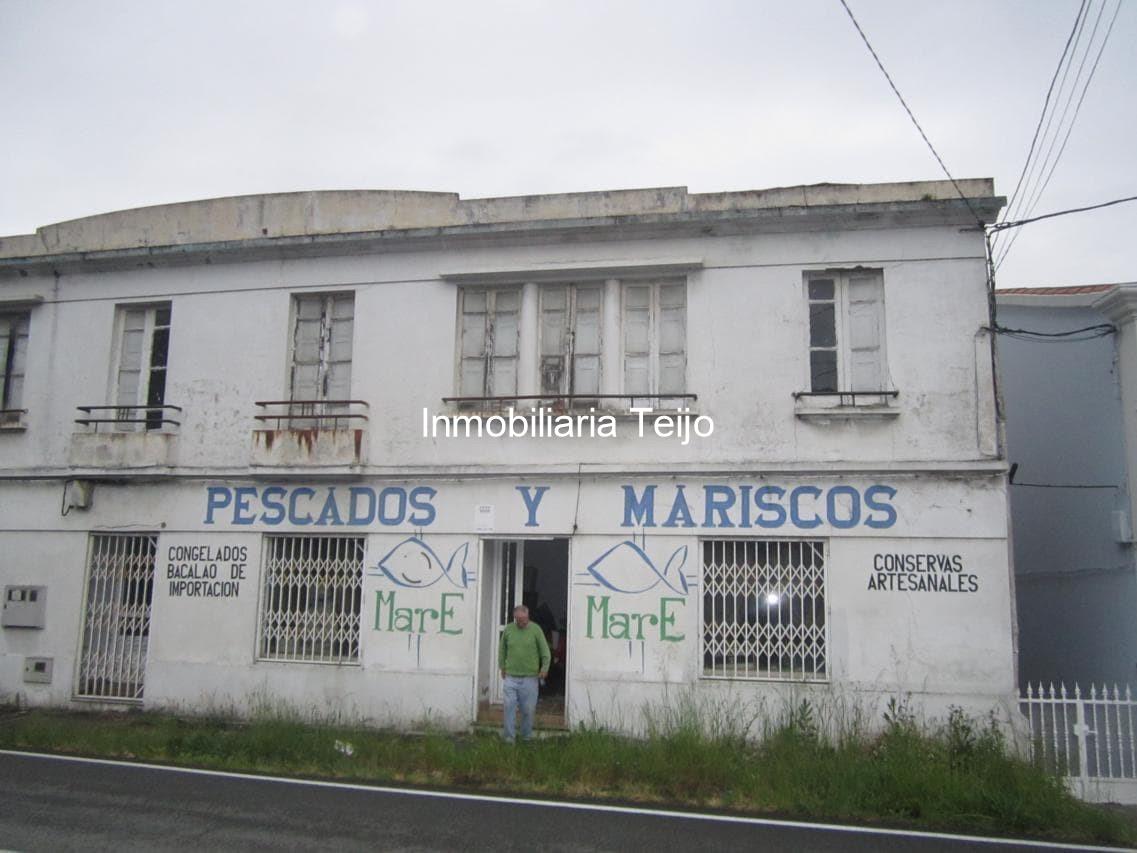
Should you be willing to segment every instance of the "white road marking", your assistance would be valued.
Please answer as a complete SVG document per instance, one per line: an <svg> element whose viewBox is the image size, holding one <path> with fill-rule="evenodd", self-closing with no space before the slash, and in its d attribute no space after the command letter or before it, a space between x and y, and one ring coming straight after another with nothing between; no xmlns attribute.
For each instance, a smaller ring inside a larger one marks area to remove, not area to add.
<svg viewBox="0 0 1137 853"><path fill-rule="evenodd" d="M1069 844L1025 839L1003 838L820 823L612 805L557 801L466 793L401 788L332 781L285 777L167 765L0 749L0 755L4 755L110 766L137 768L186 774L407 796L551 808L695 820L723 823L801 829L811 829L846 833L957 841L1008 846L1020 846L1113 853L1126 848Z"/></svg>

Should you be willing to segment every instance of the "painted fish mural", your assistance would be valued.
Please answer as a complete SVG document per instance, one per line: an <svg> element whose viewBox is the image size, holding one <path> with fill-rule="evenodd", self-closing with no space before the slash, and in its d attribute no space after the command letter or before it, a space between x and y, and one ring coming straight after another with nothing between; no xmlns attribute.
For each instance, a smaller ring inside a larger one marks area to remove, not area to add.
<svg viewBox="0 0 1137 853"><path fill-rule="evenodd" d="M432 548L416 535L401 542L385 555L368 574L385 576L398 586L410 588L424 588L432 586L444 577L453 586L464 589L474 580L474 576L466 567L470 543L466 542L459 546L444 564L441 559Z"/></svg>
<svg viewBox="0 0 1137 853"><path fill-rule="evenodd" d="M594 580L600 585L616 592L634 594L647 592L661 585L685 597L689 589L688 578L681 573L688 555L688 547L684 545L674 551L661 571L642 548L630 540L625 540L607 550L588 566L584 575Z"/></svg>

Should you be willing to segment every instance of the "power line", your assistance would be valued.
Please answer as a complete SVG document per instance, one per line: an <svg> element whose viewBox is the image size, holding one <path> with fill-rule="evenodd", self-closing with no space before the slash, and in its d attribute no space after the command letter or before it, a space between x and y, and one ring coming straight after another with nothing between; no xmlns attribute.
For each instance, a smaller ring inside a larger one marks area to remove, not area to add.
<svg viewBox="0 0 1137 853"><path fill-rule="evenodd" d="M1116 327L1108 323L1101 323L1072 330L1057 332L1044 332L1025 329L1009 328L996 325L994 330L998 333L1005 334L1023 334L1051 338L1064 338L1086 332L1109 334L1116 332Z"/></svg>
<svg viewBox="0 0 1137 853"><path fill-rule="evenodd" d="M988 232L996 232L1018 227L1043 220L1071 214L1095 210L1133 201L1137 201L1137 196L1130 196L1088 206L1058 211L1026 219L1008 222L996 223L985 227Z"/></svg>
<svg viewBox="0 0 1137 853"><path fill-rule="evenodd" d="M879 68L904 109L943 171L957 192L980 227L985 225L932 144L888 73L855 17L846 0L839 0Z"/></svg>
<svg viewBox="0 0 1137 853"><path fill-rule="evenodd" d="M1063 134L1061 129L1071 105L1104 13L1108 0L1103 0L1065 104L1063 108L1054 134L1041 161L1036 161L1030 168L1030 173L1041 162L1035 188L1024 192L1025 202L1021 202L1018 209L1020 216L1025 212L1024 221L1029 219L1049 184L1065 150L1079 115L1080 110L1093 79L1121 8L1121 0L1118 1L1075 106L1073 114ZM1002 249L995 264L996 270L1002 265L1018 238L1017 232ZM1050 157L1060 136L1062 140L1052 162ZM1012 216L1013 200L1006 210L1006 218ZM1075 54L1079 38L1072 33ZM1066 73L1071 68L1073 57L1071 53L1071 61L1066 66ZM1065 74L1059 88L1060 93L1064 87ZM1083 30L1087 15L1080 20ZM1049 131L1050 120L1042 137ZM1051 111L1051 120L1056 111ZM1075 30L1079 27L1076 21ZM1064 50L1063 59L1067 55Z"/></svg>
<svg viewBox="0 0 1137 853"><path fill-rule="evenodd" d="M1062 68L1086 6L1086 0L1082 0L1074 24L1068 37L1046 93L1042 110L1039 117L1023 167L1006 210L1008 216L1016 201L1029 167L1049 105L1056 81Z"/></svg>
<svg viewBox="0 0 1137 853"><path fill-rule="evenodd" d="M1087 93L1112 30L1113 24L1120 9L1120 0L1100 45L1097 55L1083 87L1061 145L1045 178L1026 203L1027 217L1032 213L1040 197L1045 190L1064 151L1068 140L1076 123L1081 106ZM1089 40L1085 54L1083 54L1074 83L1058 124L1061 127L1072 102L1074 89L1076 89L1106 7L1106 2L1103 0ZM1057 133L1052 140L1040 172L1046 171L1046 163L1058 137Z"/></svg>

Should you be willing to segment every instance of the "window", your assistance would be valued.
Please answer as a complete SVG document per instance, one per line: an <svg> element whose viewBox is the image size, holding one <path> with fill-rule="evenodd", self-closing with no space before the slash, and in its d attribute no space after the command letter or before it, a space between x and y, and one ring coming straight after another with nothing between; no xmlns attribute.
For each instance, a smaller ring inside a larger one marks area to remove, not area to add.
<svg viewBox="0 0 1137 853"><path fill-rule="evenodd" d="M521 288L481 288L463 290L461 294L459 392L462 397L507 397L518 394L519 321L521 301Z"/></svg>
<svg viewBox="0 0 1137 853"><path fill-rule="evenodd" d="M810 390L815 393L838 392L877 392L885 390L885 374L883 336L883 279L880 271L859 270L807 273L806 282L809 316Z"/></svg>
<svg viewBox="0 0 1137 853"><path fill-rule="evenodd" d="M540 363L541 393L555 396L599 394L601 389L601 335L603 288L599 285L557 285L540 288L541 323L540 332Z"/></svg>
<svg viewBox="0 0 1137 853"><path fill-rule="evenodd" d="M664 282L652 284L628 283L623 284L623 333L624 385L621 393L631 395L649 395L664 398L672 394L683 394L686 389L686 287L684 282Z"/></svg>
<svg viewBox="0 0 1137 853"><path fill-rule="evenodd" d="M824 680L827 676L825 574L824 542L818 541L753 540L712 540L703 542L703 643L704 677L733 679Z"/></svg>
<svg viewBox="0 0 1137 853"><path fill-rule="evenodd" d="M30 315L26 313L0 314L0 372L2 376L0 388L0 426L17 426L21 423L22 407L29 323Z"/></svg>
<svg viewBox="0 0 1137 853"><path fill-rule="evenodd" d="M142 700L146 664L158 536L154 535L97 534L91 536L82 644L76 690L77 696L110 700Z"/></svg>
<svg viewBox="0 0 1137 853"><path fill-rule="evenodd" d="M258 654L259 659L322 663L355 663L359 661L362 573L365 547L363 537L309 536L266 536Z"/></svg>
<svg viewBox="0 0 1137 853"><path fill-rule="evenodd" d="M299 295L295 297L290 382L290 399L296 401L311 401L346 400L350 397L354 301L354 293Z"/></svg>
<svg viewBox="0 0 1137 853"><path fill-rule="evenodd" d="M579 408L649 406L658 409L679 408L690 395L686 394L686 279L668 279L660 281L606 279L602 281L531 283L520 286L463 287L459 292L459 327L457 381L459 408L505 408L520 396L524 405L571 405Z"/></svg>
<svg viewBox="0 0 1137 853"><path fill-rule="evenodd" d="M120 336L116 371L115 405L121 407L116 412L118 430L128 431L141 427L147 430L160 429L163 425L163 409L165 399L171 316L171 305L167 303L153 306L123 306L118 309Z"/></svg>

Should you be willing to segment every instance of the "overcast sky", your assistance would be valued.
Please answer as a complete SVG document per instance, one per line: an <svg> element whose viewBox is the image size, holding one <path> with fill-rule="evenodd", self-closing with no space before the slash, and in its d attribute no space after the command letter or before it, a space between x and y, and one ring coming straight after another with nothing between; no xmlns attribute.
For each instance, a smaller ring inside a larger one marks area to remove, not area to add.
<svg viewBox="0 0 1137 853"><path fill-rule="evenodd" d="M0 102L5 108L0 150L0 234L31 233L37 226L112 210L219 196L317 189L402 189L458 192L463 198L684 185L696 193L830 182L888 182L944 177L837 0L687 0L392 2L247 2L0 0ZM1080 0L848 0L858 20L934 145L955 177L994 177L999 195L1011 196ZM1088 33L1103 5L1098 44L1118 2L1122 7L1063 155L1035 214L1137 194L1137 4L1131 0L1091 0ZM1026 227L998 273L999 286L1079 284L1137 280L1137 202Z"/></svg>

